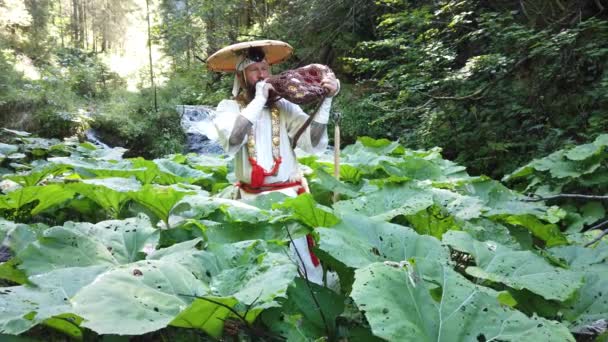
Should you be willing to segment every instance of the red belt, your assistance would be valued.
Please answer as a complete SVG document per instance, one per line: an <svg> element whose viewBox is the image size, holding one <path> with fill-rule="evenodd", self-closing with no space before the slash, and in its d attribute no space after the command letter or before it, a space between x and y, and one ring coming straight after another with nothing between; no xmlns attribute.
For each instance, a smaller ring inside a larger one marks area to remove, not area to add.
<svg viewBox="0 0 608 342"><path fill-rule="evenodd" d="M296 181L294 182L284 182L264 184L258 187L254 187L249 184L245 183L237 182L235 185L239 188L247 193L253 194L257 194L269 191L273 191L299 186L297 193L299 195L306 192L302 185L301 181ZM316 268L320 263L318 257L312 252L312 248L315 244L314 240L311 234L307 234L307 243L312 263Z"/></svg>
<svg viewBox="0 0 608 342"><path fill-rule="evenodd" d="M235 185L247 193L256 194L269 191L274 191L293 187L297 186L301 187L297 191L298 195L305 192L301 185L302 185L301 181L295 181L293 182L283 182L263 184L259 186L253 186L250 184L238 182Z"/></svg>

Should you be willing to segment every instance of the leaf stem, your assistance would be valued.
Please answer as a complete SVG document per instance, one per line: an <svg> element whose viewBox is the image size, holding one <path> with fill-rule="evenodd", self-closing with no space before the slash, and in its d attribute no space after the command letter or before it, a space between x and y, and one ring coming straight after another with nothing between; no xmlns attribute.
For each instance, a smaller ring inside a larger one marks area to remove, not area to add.
<svg viewBox="0 0 608 342"><path fill-rule="evenodd" d="M537 195L532 195L533 198L524 199L525 202L537 202L550 200L564 198L587 199L589 199L608 200L608 196L591 195L575 194L558 194L558 195L546 197L542 197Z"/></svg>
<svg viewBox="0 0 608 342"><path fill-rule="evenodd" d="M286 227L286 230L291 243L294 247L297 256L300 261L304 273L305 283L310 293L316 307L320 315L324 325L327 336L329 339L331 336L329 326L327 322L326 318L316 297L313 290L310 285L310 282L308 276L307 271L302 258L299 252L294 243L294 241L288 227ZM302 275L299 265L297 265L299 274Z"/></svg>
<svg viewBox="0 0 608 342"><path fill-rule="evenodd" d="M599 235L590 242L584 245L586 247L588 247L599 241L605 236L608 234L608 228L606 229L604 229L600 235ZM590 230L595 230L600 228L608 224L608 220L606 220L589 229Z"/></svg>

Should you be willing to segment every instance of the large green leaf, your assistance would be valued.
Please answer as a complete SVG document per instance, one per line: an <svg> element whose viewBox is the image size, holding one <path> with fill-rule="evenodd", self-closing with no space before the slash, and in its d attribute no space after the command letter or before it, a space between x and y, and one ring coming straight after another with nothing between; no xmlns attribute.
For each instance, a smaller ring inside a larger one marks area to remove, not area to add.
<svg viewBox="0 0 608 342"><path fill-rule="evenodd" d="M0 262L0 279L7 280L17 284L23 284L27 283L27 275L21 270L17 268L18 263L17 259L13 258L5 262Z"/></svg>
<svg viewBox="0 0 608 342"><path fill-rule="evenodd" d="M374 152L378 154L403 154L404 150L402 146L397 142L382 138L380 139L376 139L366 136L362 136L357 138L357 144L360 144L365 147L369 150Z"/></svg>
<svg viewBox="0 0 608 342"><path fill-rule="evenodd" d="M600 153L604 152L606 147L608 144L608 134L604 134L597 137L593 143L587 144L579 145L571 149L566 153L566 157L571 160L578 161L584 160L593 156Z"/></svg>
<svg viewBox="0 0 608 342"><path fill-rule="evenodd" d="M172 218L171 222L179 221L180 218L187 218L204 219L219 211L222 217L212 217L213 219L220 220L227 222L241 222L256 223L269 221L273 218L267 212L256 207L240 201L215 197L211 197L204 195L197 194L184 197L173 209L171 214L179 217Z"/></svg>
<svg viewBox="0 0 608 342"><path fill-rule="evenodd" d="M179 182L194 183L200 180L210 179L212 175L208 173L198 170L189 167L166 159L157 159L153 161L158 167L160 171L157 181L161 184L173 184Z"/></svg>
<svg viewBox="0 0 608 342"><path fill-rule="evenodd" d="M260 241L244 241L236 243L223 245L210 245L209 250L216 257L219 273L212 275L211 287L218 296L233 296L241 302L247 304L256 303L254 307L261 309L280 305L275 301L280 297L284 297L287 289L297 274L297 269L294 263L287 254L286 250L274 252L269 252L266 244Z"/></svg>
<svg viewBox="0 0 608 342"><path fill-rule="evenodd" d="M588 327L595 325L595 324L605 322L608 315L608 302L606 298L606 289L608 289L608 265L604 264L598 264L579 271L584 277L584 284L580 289L577 296L571 300L565 303L561 311L568 322L570 329L574 332L581 333L586 330L589 331Z"/></svg>
<svg viewBox="0 0 608 342"><path fill-rule="evenodd" d="M459 230L460 228L457 220L444 209L440 206L434 205L414 214L405 216L409 224L420 234L430 235L440 239L443 234L448 231L454 229Z"/></svg>
<svg viewBox="0 0 608 342"><path fill-rule="evenodd" d="M499 223L483 218L466 221L461 229L468 233L475 239L479 241L485 241L492 240L506 247L517 250L524 249L515 236L513 236L507 227Z"/></svg>
<svg viewBox="0 0 608 342"><path fill-rule="evenodd" d="M582 276L574 272L553 266L542 257L528 251L513 250L492 241L479 242L465 232L451 231L443 235L443 242L455 249L470 254L475 260L476 266L466 267L466 273L478 278L502 283L515 289L526 289L547 299L563 301L572 297L577 289L582 285Z"/></svg>
<svg viewBox="0 0 608 342"><path fill-rule="evenodd" d="M369 148L365 146L359 141L356 144L347 146L342 152L342 163L346 165L353 166L360 170L362 173L370 174L380 167L382 162L397 163L402 159L382 154L391 151L398 146L387 146L379 148Z"/></svg>
<svg viewBox="0 0 608 342"><path fill-rule="evenodd" d="M28 244L37 240L44 230L48 228L47 226L41 224L35 225L30 225L11 222L0 218L0 231L4 232L5 236L3 241L14 253L18 253L25 248Z"/></svg>
<svg viewBox="0 0 608 342"><path fill-rule="evenodd" d="M160 172L157 165L152 161L141 158L135 158L131 159L127 159L131 162L133 169L128 171L123 172L119 171L114 174L116 176L125 177L129 177L133 176L143 184L149 184L153 182L158 176Z"/></svg>
<svg viewBox="0 0 608 342"><path fill-rule="evenodd" d="M149 210L156 215L158 219L163 220L167 225L171 210L183 197L194 192L188 191L179 191L172 187L164 186L156 186L147 184L143 186L142 189L136 192L130 192L129 196L134 200Z"/></svg>
<svg viewBox="0 0 608 342"><path fill-rule="evenodd" d="M183 310L194 300L190 297L182 295L205 294L210 290L205 284L195 278L192 273L179 264L157 260L147 260L117 267L97 277L94 282L86 286L77 293L72 300L74 313L84 318L82 325L100 334L138 335L164 328Z"/></svg>
<svg viewBox="0 0 608 342"><path fill-rule="evenodd" d="M18 145L14 145L10 144L0 143L0 153L4 155L7 155L18 152L19 148Z"/></svg>
<svg viewBox="0 0 608 342"><path fill-rule="evenodd" d="M608 266L605 261L608 260L608 244L604 243L595 248L587 248L579 246L563 246L552 248L549 251L552 255L563 260L571 267L572 271L579 273L584 277L583 285L579 290L576 297L565 303L561 311L570 324L570 329L575 332L581 333L591 326L599 322L605 321L608 316L608 295L605 290L608 289Z"/></svg>
<svg viewBox="0 0 608 342"><path fill-rule="evenodd" d="M319 244L318 248L324 251L347 266L353 268L361 268L375 262L388 260L398 262L414 257L427 257L448 262L448 252L438 240L432 237L418 234L410 228L373 219L361 215L349 214L342 217L342 222L331 228L319 228L315 230L319 235Z"/></svg>
<svg viewBox="0 0 608 342"><path fill-rule="evenodd" d="M133 168L131 162L124 160L115 161L99 160L91 158L65 157L55 157L51 158L48 158L48 161L57 164L72 168L75 171L82 176L87 178L92 176L107 177L129 177L134 174L132 173L139 170Z"/></svg>
<svg viewBox="0 0 608 342"><path fill-rule="evenodd" d="M235 318L234 313L228 308L233 308L238 305L238 301L232 297L228 297L218 298L206 295L205 299L197 298L170 323L173 326L187 328L192 328L199 329L216 338L220 338L223 333L224 321L230 317ZM250 324L254 319L248 319Z"/></svg>
<svg viewBox="0 0 608 342"><path fill-rule="evenodd" d="M419 158L409 157L398 163L382 162L381 164L384 170L390 175L398 177L403 177L420 180L441 180L445 179L441 168L433 162Z"/></svg>
<svg viewBox="0 0 608 342"><path fill-rule="evenodd" d="M574 161L566 158L568 153L564 150L559 150L546 157L534 160L529 164L538 171L548 171L552 177L559 179L566 178L575 178L585 174L594 172L601 164L597 162L581 161L578 160ZM569 155L575 158L581 157L581 153L577 152Z"/></svg>
<svg viewBox="0 0 608 342"><path fill-rule="evenodd" d="M356 271L356 278L351 295L360 309L364 311L375 335L390 341L480 341L500 340L505 341L574 341L567 328L561 324L536 317L529 318L520 312L501 305L497 299L497 293L472 283L446 265L426 259L415 259L407 269L391 267L380 263L375 263Z"/></svg>
<svg viewBox="0 0 608 342"><path fill-rule="evenodd" d="M594 248L587 248L575 245L553 247L548 250L552 255L565 261L570 266L575 269L583 269L588 266L605 263L608 261L608 243L604 242L600 242L598 246Z"/></svg>
<svg viewBox="0 0 608 342"><path fill-rule="evenodd" d="M68 168L62 165L51 164L49 165L45 165L41 167L36 168L33 170L12 175L8 175L4 178L10 179L26 187L38 185L40 182L48 177L56 175L67 170Z"/></svg>
<svg viewBox="0 0 608 342"><path fill-rule="evenodd" d="M547 207L540 202L526 202L526 197L516 192L509 189L500 183L496 181L485 178L470 182L459 187L459 191L466 195L479 198L488 210L483 214L488 217L498 215L524 215L528 214L538 216L542 216L546 214Z"/></svg>
<svg viewBox="0 0 608 342"><path fill-rule="evenodd" d="M141 215L138 217L130 218L123 220L110 220L100 222L94 225L85 223L75 223L69 222L64 225L64 227L71 230L80 232L81 234L97 241L107 249L117 262L123 264L137 261L143 259L146 252L150 252L154 250L159 239L159 231L152 226L149 220L146 216Z"/></svg>
<svg viewBox="0 0 608 342"><path fill-rule="evenodd" d="M161 250L151 257L162 260L173 261L187 267L195 274L209 283L209 293L196 293L200 297L207 297L213 300L221 299L224 304L235 308L238 302L249 306L248 320L253 321L263 309L280 306L279 298L285 297L288 287L292 282L297 273L296 266L285 253L273 252L268 251L267 245L260 241L244 241L239 243L216 245L211 245L207 251L199 251L193 250L194 245L188 242L182 243L179 247L166 251ZM218 336L221 332L221 325L213 324L209 322L212 318L208 315L201 315L201 305L218 315L216 319L222 319L226 317L227 312L217 305L211 305L203 300L193 303L191 307L177 317L173 324L188 327L205 327L206 331L213 336Z"/></svg>
<svg viewBox="0 0 608 342"><path fill-rule="evenodd" d="M71 297L84 286L92 282L96 276L105 270L105 266L80 267L55 270L29 279L35 286L28 285L0 288L0 312L0 332L12 334L19 334L44 321L49 318L60 314L72 312Z"/></svg>
<svg viewBox="0 0 608 342"><path fill-rule="evenodd" d="M286 299L280 308L274 308L264 311L261 317L264 323L273 331L286 338L290 341L315 340L322 336L326 336L331 339L336 337L336 319L344 310L344 297L326 288L313 283L308 284L301 278L296 278L295 282L288 290ZM312 295L314 295L320 307L315 306ZM320 315L322 310L323 316Z"/></svg>
<svg viewBox="0 0 608 342"><path fill-rule="evenodd" d="M338 180L334 177L330 175L322 169L315 170L316 178L312 181L322 189L333 192L336 192L349 197L355 197L359 194L358 190L355 186L342 182Z"/></svg>
<svg viewBox="0 0 608 342"><path fill-rule="evenodd" d="M194 247L201 241L196 239L178 244L159 250L150 256L148 260L156 260L171 261L186 267L200 279L210 283L210 295L217 297L226 297L233 296L241 302L247 304L255 303L255 308L264 308L278 306L276 299L284 295L288 286L296 275L297 271L294 263L284 252L283 247L275 246L276 251L272 252L264 241L245 241L229 244L211 244L207 250L199 250Z"/></svg>
<svg viewBox="0 0 608 342"><path fill-rule="evenodd" d="M311 227L330 227L336 224L339 220L330 210L316 203L311 194L303 194L293 198L286 198L282 204L275 206L278 208L289 208L294 218Z"/></svg>
<svg viewBox="0 0 608 342"><path fill-rule="evenodd" d="M30 211L33 215L37 214L55 205L65 202L74 196L73 192L62 185L58 184L49 184L51 185L25 187L14 191L4 196L0 196L0 208L5 208L18 209L27 204L38 201L37 205Z"/></svg>
<svg viewBox="0 0 608 342"><path fill-rule="evenodd" d="M389 220L400 215L412 215L433 205L433 199L432 194L427 191L412 184L407 184L399 186L387 186L380 190L351 200L340 201L334 204L334 209L339 213L358 213L383 220Z"/></svg>
<svg viewBox="0 0 608 342"><path fill-rule="evenodd" d="M498 219L506 223L523 227L529 230L535 236L546 242L547 246L551 247L552 246L562 245L567 243L567 238L562 234L557 225L553 224L546 224L542 222L534 216L530 215L523 215L517 216L508 216L498 217Z"/></svg>
<svg viewBox="0 0 608 342"><path fill-rule="evenodd" d="M104 178L102 179L86 179L78 183L69 184L68 187L73 191L79 193L92 200L105 209L109 209L113 216L117 216L123 203L130 198L128 192L133 192L137 191L141 188L141 184L134 179L128 178Z"/></svg>
<svg viewBox="0 0 608 342"><path fill-rule="evenodd" d="M16 255L22 262L20 266L28 275L42 274L55 269L74 267L81 267L101 265L109 266L117 264L116 260L106 246L105 246L93 237L90 237L67 227L53 227L44 231L42 235L38 240L27 245L28 246Z"/></svg>
<svg viewBox="0 0 608 342"><path fill-rule="evenodd" d="M229 243L247 240L255 240L257 239L269 241L289 241L289 234L294 239L304 236L310 232L310 229L298 222L287 222L265 223L253 224L245 223L220 222L204 220L198 224L204 227L204 234L208 241L212 241L216 243Z"/></svg>
<svg viewBox="0 0 608 342"><path fill-rule="evenodd" d="M452 215L456 218L462 220L468 220L480 217L482 213L488 210L484 203L480 198L471 196L462 195L452 191L443 189L432 188L428 190L433 194L434 201L442 206Z"/></svg>

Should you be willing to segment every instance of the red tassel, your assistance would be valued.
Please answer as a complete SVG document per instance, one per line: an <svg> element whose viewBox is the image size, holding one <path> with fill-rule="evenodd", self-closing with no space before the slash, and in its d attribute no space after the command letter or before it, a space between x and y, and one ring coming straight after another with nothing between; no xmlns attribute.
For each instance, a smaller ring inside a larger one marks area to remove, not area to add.
<svg viewBox="0 0 608 342"><path fill-rule="evenodd" d="M279 167L282 161L282 158L280 157L276 158L278 159L274 159L274 163L273 167L270 172L266 173L265 172L265 176L277 175Z"/></svg>
<svg viewBox="0 0 608 342"><path fill-rule="evenodd" d="M252 158L249 158L250 163L252 168L251 175L251 183L250 181L251 186L256 187L261 187L264 183L265 174L264 170L261 166L257 164L256 160Z"/></svg>
<svg viewBox="0 0 608 342"><path fill-rule="evenodd" d="M250 185L253 187L262 187L264 184L265 177L270 176L276 175L282 161L281 156L274 160L274 164L272 169L268 172L263 169L257 162L253 157L249 157L249 161L251 165L252 169L251 174L251 180Z"/></svg>
<svg viewBox="0 0 608 342"><path fill-rule="evenodd" d="M320 263L320 262L317 256L313 253L312 248L313 247L315 246L315 243L313 238L311 234L308 234L306 237L310 255L312 263L316 268Z"/></svg>

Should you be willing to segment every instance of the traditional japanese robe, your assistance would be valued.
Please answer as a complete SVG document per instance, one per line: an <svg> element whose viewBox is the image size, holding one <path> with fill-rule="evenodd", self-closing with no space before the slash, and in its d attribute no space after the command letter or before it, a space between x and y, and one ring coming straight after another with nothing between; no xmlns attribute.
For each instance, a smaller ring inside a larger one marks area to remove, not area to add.
<svg viewBox="0 0 608 342"><path fill-rule="evenodd" d="M281 98L276 104L280 112L280 128L279 132L281 164L276 175L265 177L264 184L287 182L301 177L298 163L290 141L308 118L308 116L299 106ZM241 112L241 108L236 100L223 100L217 107L214 123L218 132L218 140L227 154L234 156L235 166L235 175L239 182L249 184L251 180L251 173L252 169L246 146L247 135L239 145L230 145L229 140L235 123ZM266 170L272 169L274 162L272 152L272 126L270 108L264 107L253 126L255 138L256 154L255 158L260 166ZM314 257L310 253L306 237L295 239L291 247L294 259L298 261L301 269L305 268L310 281L321 284L323 275L321 265L315 265ZM328 142L327 131L323 132L320 142L315 146L311 145L310 126L303 132L296 146L309 153L320 153L326 150ZM322 104L316 117L320 119L322 124L327 124L332 98L326 98ZM275 190L293 198L298 195L299 185L283 189ZM241 198L247 199L253 198L259 195L246 192L241 189ZM293 248L297 248L302 260L297 257Z"/></svg>

